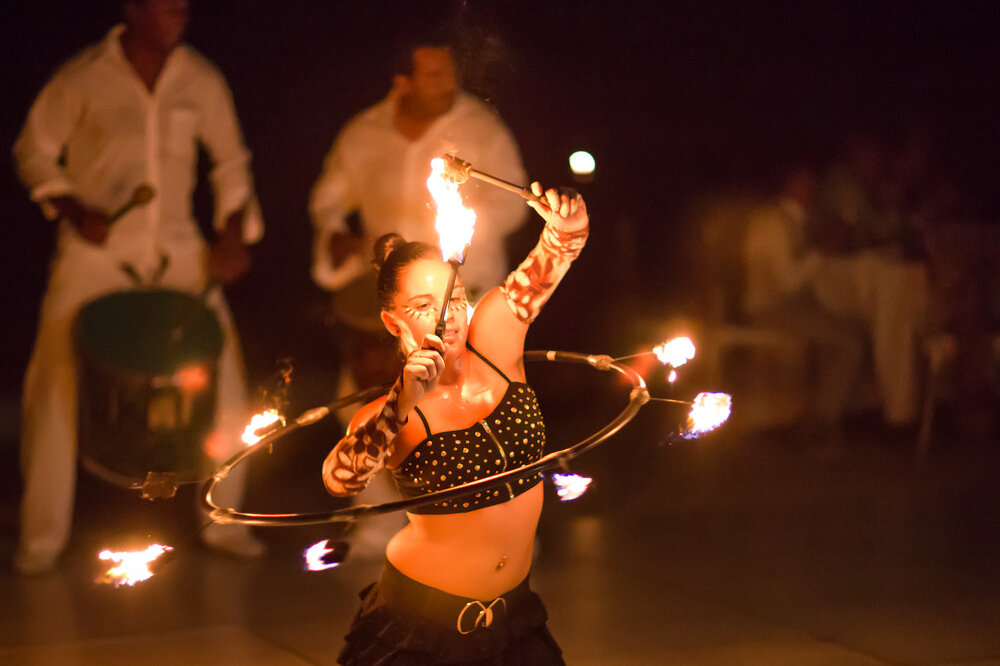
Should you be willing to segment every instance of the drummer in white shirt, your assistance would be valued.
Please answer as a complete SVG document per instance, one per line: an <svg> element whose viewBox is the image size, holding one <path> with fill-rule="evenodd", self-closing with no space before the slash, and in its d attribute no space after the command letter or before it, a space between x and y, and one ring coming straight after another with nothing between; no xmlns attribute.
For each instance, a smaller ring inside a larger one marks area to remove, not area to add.
<svg viewBox="0 0 1000 666"><path fill-rule="evenodd" d="M20 539L15 558L15 569L28 575L52 569L70 536L75 490L77 423L77 376L71 337L71 325L82 304L106 294L156 280L161 287L197 294L211 281L225 283L239 278L250 266L246 244L258 241L264 231L249 169L250 155L243 142L230 91L221 73L194 49L181 43L189 18L188 0L129 0L123 3L125 24L114 27L104 40L86 49L59 68L34 101L13 151L20 179L48 218L58 221L58 242L23 392L22 471L24 479ZM216 455L225 458L240 447L239 435L247 418L245 380L238 340L221 290L215 288L205 298L225 331L218 372ZM191 214L199 143L205 148L213 162L210 178L214 195L216 240L208 246ZM264 547L246 528L211 525L202 535L207 544L240 556L260 556ZM109 215L127 202L139 184L150 184L156 196L110 224ZM223 487L229 505L240 500L242 482L237 478Z"/></svg>
<svg viewBox="0 0 1000 666"><path fill-rule="evenodd" d="M496 111L484 102L460 88L459 72L446 28L431 27L418 18L398 47L393 66L392 88L386 98L355 116L338 134L311 195L309 210L315 229L312 277L318 285L334 293L334 318L340 323L340 354L343 361L338 394L343 395L368 386L394 380L400 368L396 347L386 340L375 297L375 275L370 266L372 257L363 255L383 233L396 232L410 240L436 244L435 209L426 185L431 159L450 151L484 171L517 184L527 180L515 139ZM463 188L463 199L476 213L476 232L461 276L471 303L502 281L509 271L504 239L525 223L528 210L519 197L471 179ZM381 556L386 541L399 527L392 515L368 522L354 538L355 555L366 551ZM394 491L381 479L371 485L361 501L378 502ZM360 234L351 232L346 219L355 212L360 219ZM346 423L352 412L337 414Z"/></svg>

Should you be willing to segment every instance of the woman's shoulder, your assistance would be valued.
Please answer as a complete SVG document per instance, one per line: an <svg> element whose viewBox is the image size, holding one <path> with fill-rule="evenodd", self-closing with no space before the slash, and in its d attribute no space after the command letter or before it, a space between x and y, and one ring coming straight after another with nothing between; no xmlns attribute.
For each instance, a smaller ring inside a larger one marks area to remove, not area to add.
<svg viewBox="0 0 1000 666"><path fill-rule="evenodd" d="M497 287L486 294L476 307L470 326L468 338L469 344L493 364L499 367L507 374L519 366L523 357L524 343L528 325L516 318L507 302L501 288Z"/></svg>

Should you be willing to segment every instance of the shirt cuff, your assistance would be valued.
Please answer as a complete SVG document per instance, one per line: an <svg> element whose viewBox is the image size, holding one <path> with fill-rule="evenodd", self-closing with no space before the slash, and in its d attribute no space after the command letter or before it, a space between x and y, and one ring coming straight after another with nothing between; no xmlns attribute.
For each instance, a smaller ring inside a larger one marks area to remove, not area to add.
<svg viewBox="0 0 1000 666"><path fill-rule="evenodd" d="M235 202L219 201L216 207L214 225L216 230L222 231L228 217L242 208L244 212L242 224L242 243L249 245L257 243L262 239L264 232L264 225L261 211L258 200L254 194L245 205Z"/></svg>
<svg viewBox="0 0 1000 666"><path fill-rule="evenodd" d="M33 201L39 204L44 215L48 219L53 221L58 219L58 211L50 200L54 198L72 195L74 192L72 185L69 181L63 178L57 178L38 185L32 188L30 192L30 196Z"/></svg>

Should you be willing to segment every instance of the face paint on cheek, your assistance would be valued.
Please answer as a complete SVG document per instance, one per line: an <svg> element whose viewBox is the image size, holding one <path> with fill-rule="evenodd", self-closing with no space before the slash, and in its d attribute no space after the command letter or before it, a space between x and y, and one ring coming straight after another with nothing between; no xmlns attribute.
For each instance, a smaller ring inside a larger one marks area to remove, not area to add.
<svg viewBox="0 0 1000 666"><path fill-rule="evenodd" d="M406 306L404 309L404 314L415 320L421 320L434 322L437 318L436 309L432 308L428 308L419 310L415 310Z"/></svg>

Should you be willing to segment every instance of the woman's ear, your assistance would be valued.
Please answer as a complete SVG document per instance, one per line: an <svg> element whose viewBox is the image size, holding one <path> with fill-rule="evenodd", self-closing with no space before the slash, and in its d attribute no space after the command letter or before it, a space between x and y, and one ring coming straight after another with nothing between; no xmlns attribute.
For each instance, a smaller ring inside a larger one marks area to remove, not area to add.
<svg viewBox="0 0 1000 666"><path fill-rule="evenodd" d="M393 314L385 310L381 310L380 315L382 321L387 331L394 337L399 337L401 331L398 323L397 323Z"/></svg>

